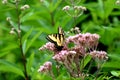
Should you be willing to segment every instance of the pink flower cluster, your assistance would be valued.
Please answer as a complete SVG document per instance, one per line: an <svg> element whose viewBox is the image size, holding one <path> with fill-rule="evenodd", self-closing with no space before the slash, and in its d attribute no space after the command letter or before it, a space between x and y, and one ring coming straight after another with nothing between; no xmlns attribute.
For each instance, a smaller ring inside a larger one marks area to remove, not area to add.
<svg viewBox="0 0 120 80"><path fill-rule="evenodd" d="M98 34L94 34L88 33L83 34L79 33L80 34L77 34L73 36L69 36L69 37L65 39L63 47L61 51L58 51L56 48L54 43L49 42L47 43L38 50L43 50L47 49L54 52L54 56L52 57L56 62L64 64L64 65L68 70L70 74L74 77L76 77L77 74L77 76L81 75L78 73L81 73L80 68L80 63L81 59L85 58L83 57L89 54L90 55L94 58L96 58L100 60L105 60L103 59L107 60L108 56L107 58L107 53L104 51L96 51L97 45L98 45L98 41L100 37ZM42 67L38 70L41 72L49 69L44 67L46 66L40 66ZM67 46L71 43L75 44L71 47ZM50 67L49 70L51 67L50 65Z"/></svg>
<svg viewBox="0 0 120 80"><path fill-rule="evenodd" d="M39 67L38 72L45 72L50 71L52 67L52 63L48 61L49 62L45 62L42 67L41 65L40 68Z"/></svg>
<svg viewBox="0 0 120 80"><path fill-rule="evenodd" d="M53 51L55 50L55 47L53 43L49 42L47 43L38 49L41 50L47 49Z"/></svg>
<svg viewBox="0 0 120 80"><path fill-rule="evenodd" d="M107 54L105 51L99 51L93 50L95 51L90 52L90 55L95 59L96 58L100 60L107 60L108 59Z"/></svg>
<svg viewBox="0 0 120 80"><path fill-rule="evenodd" d="M52 58L58 62L63 63L67 63L68 59L69 61L74 59L74 57L76 54L76 52L75 51L71 51L63 50L61 51L57 54L52 57Z"/></svg>
<svg viewBox="0 0 120 80"><path fill-rule="evenodd" d="M85 47L88 48L93 48L97 46L99 38L101 37L97 34L85 33L87 34L76 34L75 36L71 36L66 39L66 43L69 44L67 43L74 42L72 43L76 44L77 47L81 46L85 48Z"/></svg>

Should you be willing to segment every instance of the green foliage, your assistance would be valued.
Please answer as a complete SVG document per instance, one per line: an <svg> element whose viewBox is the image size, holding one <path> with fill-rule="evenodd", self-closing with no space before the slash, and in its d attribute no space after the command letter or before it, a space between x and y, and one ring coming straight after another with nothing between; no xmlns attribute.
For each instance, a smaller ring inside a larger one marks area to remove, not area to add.
<svg viewBox="0 0 120 80"><path fill-rule="evenodd" d="M25 77L22 70L14 64L7 61L1 59L0 62L1 66L0 67L0 71L7 72L12 72L19 75L23 77Z"/></svg>
<svg viewBox="0 0 120 80"><path fill-rule="evenodd" d="M46 61L51 60L52 53L48 51L39 51L38 49L48 41L45 38L47 34L56 33L57 31L58 26L63 26L61 27L65 30L63 31L68 31L73 27L74 23L74 19L61 10L65 6L69 4L63 0L43 0L46 2L41 2L38 0L19 0L21 1L19 5L21 26L22 43L23 47L22 45L23 52L26 58L26 67L28 76L33 80L52 80L50 76L44 74L38 73L38 69L40 65L41 65ZM101 36L100 41L100 43L105 46L99 46L98 49L107 51L109 58L107 62L103 64L102 70L101 68L102 73L106 73L99 76L97 80L109 79L113 80L114 79L120 79L120 69L119 65L120 61L120 18L119 20L120 14L120 5L116 5L115 2L117 0L94 0L96 1L90 0L81 0L81 1L78 5L82 5L86 7L87 11L81 16L75 19L77 24L76 24L80 29L82 33L89 32L93 33L97 33ZM18 26L16 8L14 2L14 0L8 0L8 4L3 4L1 0L0 3L0 54L0 80L21 80L25 79L24 68L22 59L22 55L19 46L19 40L17 34L9 34L10 30L13 25L15 29L18 29ZM69 77L71 76L66 73L65 72L66 68L62 68L61 74L55 78L58 80L78 80L80 79L76 79ZM88 67L87 66L92 57L86 56L84 60L84 67ZM24 5L25 4L29 4L30 8L23 11L20 10L20 7ZM6 17L11 17L11 21L12 26L6 21ZM92 75L89 79L89 80L93 79ZM70 47L73 46L71 43Z"/></svg>

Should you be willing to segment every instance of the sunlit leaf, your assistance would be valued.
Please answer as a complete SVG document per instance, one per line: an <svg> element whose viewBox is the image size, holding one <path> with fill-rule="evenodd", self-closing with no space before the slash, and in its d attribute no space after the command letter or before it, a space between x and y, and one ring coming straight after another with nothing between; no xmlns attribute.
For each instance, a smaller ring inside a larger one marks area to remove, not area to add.
<svg viewBox="0 0 120 80"><path fill-rule="evenodd" d="M111 74L114 76L119 77L120 75L120 71L111 71Z"/></svg>

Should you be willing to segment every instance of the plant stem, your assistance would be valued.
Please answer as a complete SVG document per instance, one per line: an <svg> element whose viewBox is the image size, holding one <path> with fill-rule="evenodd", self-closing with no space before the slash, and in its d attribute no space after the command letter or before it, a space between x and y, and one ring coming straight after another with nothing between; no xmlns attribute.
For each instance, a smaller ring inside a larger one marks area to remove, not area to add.
<svg viewBox="0 0 120 80"><path fill-rule="evenodd" d="M20 18L19 14L18 3L20 2L16 1L16 10L18 22L17 21L18 25L18 33L19 45L22 56L22 61L24 68L25 80L29 80L29 79L26 68L26 58L23 51L22 44L21 29L20 26L21 22L20 24Z"/></svg>
<svg viewBox="0 0 120 80"><path fill-rule="evenodd" d="M73 18L74 24L73 26L75 29L76 25L76 16L74 12L73 14ZM71 0L72 8L73 8L73 10L75 5L74 0Z"/></svg>
<svg viewBox="0 0 120 80"><path fill-rule="evenodd" d="M52 78L52 80L56 80L54 75L52 71L50 70L49 72Z"/></svg>
<svg viewBox="0 0 120 80"><path fill-rule="evenodd" d="M96 76L94 80L97 80L99 74L101 70L104 63L103 64L99 64L99 63L98 61L98 66L99 66L97 71L96 72Z"/></svg>
<svg viewBox="0 0 120 80"><path fill-rule="evenodd" d="M51 23L54 28L55 23L54 20L54 13L52 12L50 12L51 19Z"/></svg>

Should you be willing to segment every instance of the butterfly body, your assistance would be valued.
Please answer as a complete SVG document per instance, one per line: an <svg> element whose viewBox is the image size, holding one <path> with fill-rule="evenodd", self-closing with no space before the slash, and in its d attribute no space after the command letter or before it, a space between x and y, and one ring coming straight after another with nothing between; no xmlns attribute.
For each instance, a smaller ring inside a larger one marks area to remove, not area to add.
<svg viewBox="0 0 120 80"><path fill-rule="evenodd" d="M56 34L51 34L46 37L46 39L55 44L56 49L58 50L62 50L64 42L64 33L62 29L62 28L59 27L58 29L58 33Z"/></svg>

